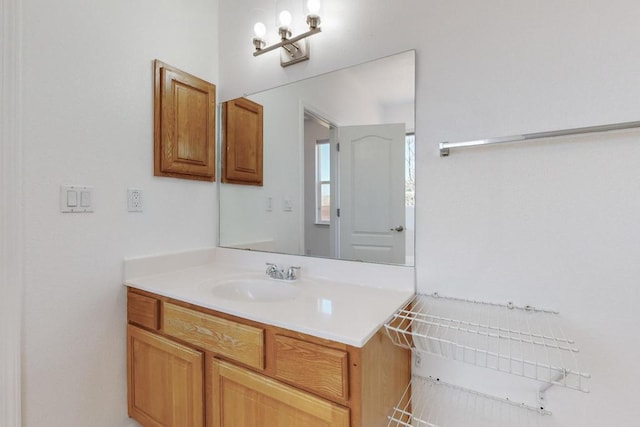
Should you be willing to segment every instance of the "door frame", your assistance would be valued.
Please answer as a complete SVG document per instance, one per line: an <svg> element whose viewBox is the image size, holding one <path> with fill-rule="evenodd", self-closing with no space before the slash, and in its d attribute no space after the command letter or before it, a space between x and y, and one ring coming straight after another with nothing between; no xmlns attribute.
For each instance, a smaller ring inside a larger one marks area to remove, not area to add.
<svg viewBox="0 0 640 427"><path fill-rule="evenodd" d="M22 53L21 46L22 24L22 12L20 0L1 0L0 11L2 22L2 36L0 40L0 85L2 92L0 99L0 185L2 191L0 199L0 282L0 340L3 344L0 351L0 375L3 379L0 392L1 399L0 406L4 409L0 414L0 425L11 427L18 427L22 424L21 407L21 350L23 289L24 241L23 209L22 118Z"/></svg>
<svg viewBox="0 0 640 427"><path fill-rule="evenodd" d="M299 105L300 111L300 125L301 135L300 139L302 148L300 155L301 156L299 164L304 165L304 142L305 114L309 114L318 120L324 122L328 125L330 130L331 152L330 161L331 175L330 179L332 184L331 195L331 228L330 257L339 259L339 253L338 236L337 231L339 228L338 220L335 209L336 197L333 184L337 179L336 174L338 158L335 149L336 139L334 135L336 130L339 125L335 119L321 109L313 105L305 100L301 100ZM303 249L303 254L306 246L304 224L304 211L302 211L301 246ZM301 182L301 193L304 199L304 182ZM301 203L303 209L305 203ZM304 177L304 170L301 175Z"/></svg>

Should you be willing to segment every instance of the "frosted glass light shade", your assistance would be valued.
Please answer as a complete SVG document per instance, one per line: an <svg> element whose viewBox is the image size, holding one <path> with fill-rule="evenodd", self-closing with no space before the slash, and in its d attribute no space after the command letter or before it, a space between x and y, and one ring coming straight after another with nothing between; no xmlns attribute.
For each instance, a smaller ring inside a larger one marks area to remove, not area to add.
<svg viewBox="0 0 640 427"><path fill-rule="evenodd" d="M306 4L308 13L309 14L317 15L318 14L320 10L321 4L320 0L307 0Z"/></svg>
<svg viewBox="0 0 640 427"><path fill-rule="evenodd" d="M303 5L304 13L306 16L306 22L309 26L309 30L313 30L319 27L321 22L320 13L321 15L321 0L303 0Z"/></svg>
<svg viewBox="0 0 640 427"><path fill-rule="evenodd" d="M265 22L267 22L264 10L259 8L255 8L250 11L249 21L247 22L251 24L251 30L253 33L252 43L256 50L260 50L266 45L266 41L265 36L267 32L267 27Z"/></svg>
<svg viewBox="0 0 640 427"><path fill-rule="evenodd" d="M290 26L292 21L292 17L291 13L287 10L282 10L279 14L279 19L280 25L286 27Z"/></svg>
<svg viewBox="0 0 640 427"><path fill-rule="evenodd" d="M261 39L265 36L266 32L266 27L264 23L260 22L256 22L254 25L254 33L256 37Z"/></svg>

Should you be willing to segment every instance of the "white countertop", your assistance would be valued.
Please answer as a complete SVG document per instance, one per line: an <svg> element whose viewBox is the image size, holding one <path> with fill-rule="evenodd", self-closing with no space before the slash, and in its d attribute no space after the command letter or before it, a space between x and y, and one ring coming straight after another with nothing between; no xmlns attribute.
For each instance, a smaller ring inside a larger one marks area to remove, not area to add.
<svg viewBox="0 0 640 427"><path fill-rule="evenodd" d="M233 266L226 266L218 262L209 262L204 264L140 277L129 278L125 277L124 284L131 287L225 313L358 347L362 347L378 330L393 313L412 297L413 292L405 290L398 291L358 285L331 280L303 277L289 284L299 289L298 294L285 300L267 301L253 301L217 296L213 288L226 280L237 278L268 278L262 271L243 271Z"/></svg>

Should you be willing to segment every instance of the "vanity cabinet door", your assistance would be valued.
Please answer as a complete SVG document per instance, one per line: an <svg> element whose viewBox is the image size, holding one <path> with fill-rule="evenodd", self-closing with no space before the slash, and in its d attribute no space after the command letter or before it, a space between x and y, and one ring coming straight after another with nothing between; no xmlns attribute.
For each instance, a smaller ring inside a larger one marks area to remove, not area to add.
<svg viewBox="0 0 640 427"><path fill-rule="evenodd" d="M212 427L296 426L315 427L349 427L349 409L317 397L261 375L219 360L211 359L210 379L212 384L212 395L209 401L209 410L212 415Z"/></svg>
<svg viewBox="0 0 640 427"><path fill-rule="evenodd" d="M127 338L128 398L128 414L146 427L203 427L204 412L203 377L203 354L199 352L132 325L128 325Z"/></svg>

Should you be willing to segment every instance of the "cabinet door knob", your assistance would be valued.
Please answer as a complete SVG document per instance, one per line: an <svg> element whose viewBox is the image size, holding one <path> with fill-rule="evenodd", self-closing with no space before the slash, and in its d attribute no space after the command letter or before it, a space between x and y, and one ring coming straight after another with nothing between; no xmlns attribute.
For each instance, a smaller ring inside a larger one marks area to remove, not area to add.
<svg viewBox="0 0 640 427"><path fill-rule="evenodd" d="M390 231L393 231L400 232L404 231L404 227L401 225L399 225L395 227L390 229Z"/></svg>

